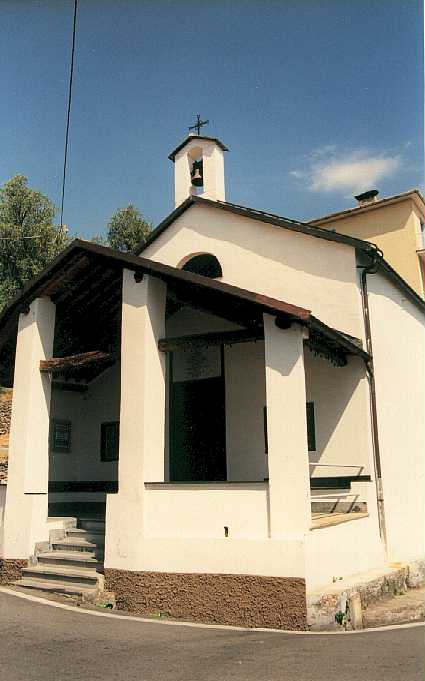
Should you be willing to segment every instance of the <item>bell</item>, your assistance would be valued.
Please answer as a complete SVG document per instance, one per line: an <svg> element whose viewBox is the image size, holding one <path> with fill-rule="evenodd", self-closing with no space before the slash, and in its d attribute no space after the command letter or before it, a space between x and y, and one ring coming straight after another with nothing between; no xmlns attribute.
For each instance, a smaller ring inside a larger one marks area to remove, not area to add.
<svg viewBox="0 0 425 681"><path fill-rule="evenodd" d="M203 186L203 182L202 171L203 169L202 160L200 161L194 161L191 172L191 181L194 186L199 187Z"/></svg>

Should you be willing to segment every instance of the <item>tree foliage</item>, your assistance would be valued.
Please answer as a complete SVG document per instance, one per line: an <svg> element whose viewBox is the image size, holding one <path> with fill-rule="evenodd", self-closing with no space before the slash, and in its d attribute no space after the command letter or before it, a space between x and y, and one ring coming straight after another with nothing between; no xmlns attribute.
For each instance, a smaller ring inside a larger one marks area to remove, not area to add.
<svg viewBox="0 0 425 681"><path fill-rule="evenodd" d="M137 247L146 240L146 238L151 230L151 224L147 222L136 207L131 203L125 208L116 210L109 221L107 227L107 232L106 243L112 248L126 252L134 252Z"/></svg>
<svg viewBox="0 0 425 681"><path fill-rule="evenodd" d="M40 192L28 187L28 179L23 175L16 175L6 182L0 190L0 311L21 288L49 264L70 242L66 232L62 227L54 225L55 207L49 198ZM93 241L124 252L132 252L145 240L151 229L151 225L145 220L139 211L132 203L125 208L116 210L108 222L106 237L96 236Z"/></svg>
<svg viewBox="0 0 425 681"><path fill-rule="evenodd" d="M39 273L67 244L69 240L64 229L54 225L55 207L48 197L37 191L28 187L27 177L21 175L16 175L6 182L0 190L0 311L27 281Z"/></svg>

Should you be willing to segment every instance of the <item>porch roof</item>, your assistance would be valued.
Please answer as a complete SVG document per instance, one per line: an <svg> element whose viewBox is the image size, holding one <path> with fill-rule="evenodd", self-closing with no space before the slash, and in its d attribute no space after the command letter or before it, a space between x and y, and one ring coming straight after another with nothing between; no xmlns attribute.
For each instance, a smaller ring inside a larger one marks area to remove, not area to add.
<svg viewBox="0 0 425 681"><path fill-rule="evenodd" d="M207 310L214 314L230 319L248 328L259 328L262 324L263 312L276 316L278 325L285 329L292 322L297 322L310 329L310 333L337 351L346 354L357 354L367 361L370 356L361 348L361 341L328 326L312 315L311 311L292 304L199 275L188 272L138 256L113 250L106 247L76 239L42 272L25 286L19 295L14 298L0 316L0 365L4 347L16 334L19 314L28 310L29 304L38 296L49 296L61 311L61 328L65 330L70 323L74 335L83 335L88 339L84 347L70 345L67 349L67 355L90 350L110 351L106 333L112 326L119 334L121 307L121 273L124 268L134 271L136 277L146 274L159 278L169 285L170 294L180 303Z"/></svg>

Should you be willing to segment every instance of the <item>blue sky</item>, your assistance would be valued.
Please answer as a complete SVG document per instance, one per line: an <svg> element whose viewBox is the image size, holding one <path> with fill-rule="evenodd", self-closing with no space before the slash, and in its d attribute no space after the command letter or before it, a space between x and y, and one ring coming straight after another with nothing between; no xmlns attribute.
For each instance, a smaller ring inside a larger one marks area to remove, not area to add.
<svg viewBox="0 0 425 681"><path fill-rule="evenodd" d="M87 238L102 231L114 209L134 202L146 217L156 224L173 209L173 165L166 156L184 138L197 113L211 121L205 133L219 138L230 148L226 158L226 191L228 200L298 219L308 219L354 205L353 194L376 186L384 197L423 184L422 11L418 0L155 0L79 0L73 98L64 221L74 233ZM0 46L2 104L0 108L0 183L19 172L28 176L30 185L44 191L59 207L60 199L73 6L73 0L0 0L2 35Z"/></svg>

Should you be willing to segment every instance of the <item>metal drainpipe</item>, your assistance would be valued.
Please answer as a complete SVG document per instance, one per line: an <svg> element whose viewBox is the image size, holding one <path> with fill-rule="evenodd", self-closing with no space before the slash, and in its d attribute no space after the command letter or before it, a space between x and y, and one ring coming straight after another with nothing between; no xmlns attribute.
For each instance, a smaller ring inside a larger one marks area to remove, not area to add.
<svg viewBox="0 0 425 681"><path fill-rule="evenodd" d="M376 399L376 393L374 372L372 340L371 331L367 284L367 274L374 274L378 271L379 261L384 256L378 247L374 247L373 251L369 251L367 255L371 257L371 264L368 266L360 266L361 272L361 289L366 345L367 351L371 358L367 363L366 368L370 394L370 416L371 420L373 452L375 479L379 527L381 539L384 545L385 551L387 554L387 541L385 519L385 512L382 481L378 426Z"/></svg>

